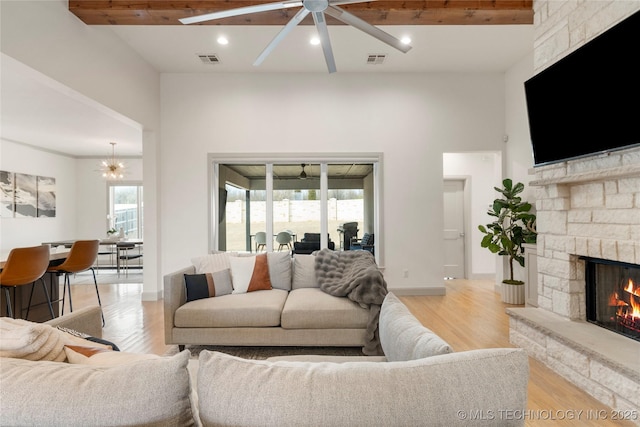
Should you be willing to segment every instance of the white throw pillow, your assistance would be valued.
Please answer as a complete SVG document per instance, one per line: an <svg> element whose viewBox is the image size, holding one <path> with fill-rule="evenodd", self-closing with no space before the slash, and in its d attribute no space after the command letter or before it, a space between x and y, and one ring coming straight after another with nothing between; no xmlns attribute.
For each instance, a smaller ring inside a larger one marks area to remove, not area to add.
<svg viewBox="0 0 640 427"><path fill-rule="evenodd" d="M297 254L294 257L292 289L307 288L315 288L319 287L316 279L315 268L315 255Z"/></svg>
<svg viewBox="0 0 640 427"><path fill-rule="evenodd" d="M242 256L240 257L229 257L233 287L233 294L240 294L260 290L268 290L272 289L269 273L267 258L267 254L263 254L249 257Z"/></svg>

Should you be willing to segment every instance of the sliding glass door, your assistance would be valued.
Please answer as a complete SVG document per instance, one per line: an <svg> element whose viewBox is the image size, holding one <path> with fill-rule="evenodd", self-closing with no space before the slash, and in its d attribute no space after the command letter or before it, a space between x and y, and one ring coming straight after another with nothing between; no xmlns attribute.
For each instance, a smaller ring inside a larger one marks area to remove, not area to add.
<svg viewBox="0 0 640 427"><path fill-rule="evenodd" d="M329 247L336 250L349 250L352 239L359 239L365 234L380 234L381 224L379 209L381 198L380 184L381 154L366 155L335 159L330 156L324 158L283 155L276 159L267 159L260 155L235 157L227 154L210 154L211 196L211 250L218 250L251 252L292 250L296 242L312 239L320 239L320 247ZM377 238L376 245L381 243Z"/></svg>

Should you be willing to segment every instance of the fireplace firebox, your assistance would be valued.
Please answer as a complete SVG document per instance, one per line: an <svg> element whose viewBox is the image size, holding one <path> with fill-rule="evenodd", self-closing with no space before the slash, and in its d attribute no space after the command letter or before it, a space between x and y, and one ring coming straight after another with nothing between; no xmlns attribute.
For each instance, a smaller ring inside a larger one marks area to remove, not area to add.
<svg viewBox="0 0 640 427"><path fill-rule="evenodd" d="M640 341L640 265L631 264L595 258L583 257L585 261L586 272L585 276L586 284L586 315L588 321L605 328Z"/></svg>

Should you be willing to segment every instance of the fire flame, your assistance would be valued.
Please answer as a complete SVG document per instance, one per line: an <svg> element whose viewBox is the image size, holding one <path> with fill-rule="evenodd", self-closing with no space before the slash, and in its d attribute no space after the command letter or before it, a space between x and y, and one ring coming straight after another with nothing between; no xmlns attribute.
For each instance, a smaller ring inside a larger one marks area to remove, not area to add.
<svg viewBox="0 0 640 427"><path fill-rule="evenodd" d="M638 288L636 288L632 279L630 278L629 278L627 286L624 290L625 291L633 295L638 296L640 297L640 287Z"/></svg>
<svg viewBox="0 0 640 427"><path fill-rule="evenodd" d="M633 317L636 318L640 318L640 303L636 302L634 298L633 297L630 301L632 309L632 312L629 314Z"/></svg>
<svg viewBox="0 0 640 427"><path fill-rule="evenodd" d="M640 286L636 287L635 284L630 277L627 284L627 286L622 290L630 295L628 299L629 303L625 302L625 298L620 298L619 294L615 291L609 298L609 306L618 306L617 315L629 318L640 319Z"/></svg>

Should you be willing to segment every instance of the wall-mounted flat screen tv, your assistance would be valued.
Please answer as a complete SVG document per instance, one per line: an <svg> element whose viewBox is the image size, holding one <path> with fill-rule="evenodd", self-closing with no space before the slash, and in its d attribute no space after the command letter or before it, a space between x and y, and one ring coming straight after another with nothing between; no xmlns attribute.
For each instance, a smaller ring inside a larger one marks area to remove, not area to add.
<svg viewBox="0 0 640 427"><path fill-rule="evenodd" d="M535 167L547 164L640 145L640 11L627 18L525 82L526 101Z"/></svg>

